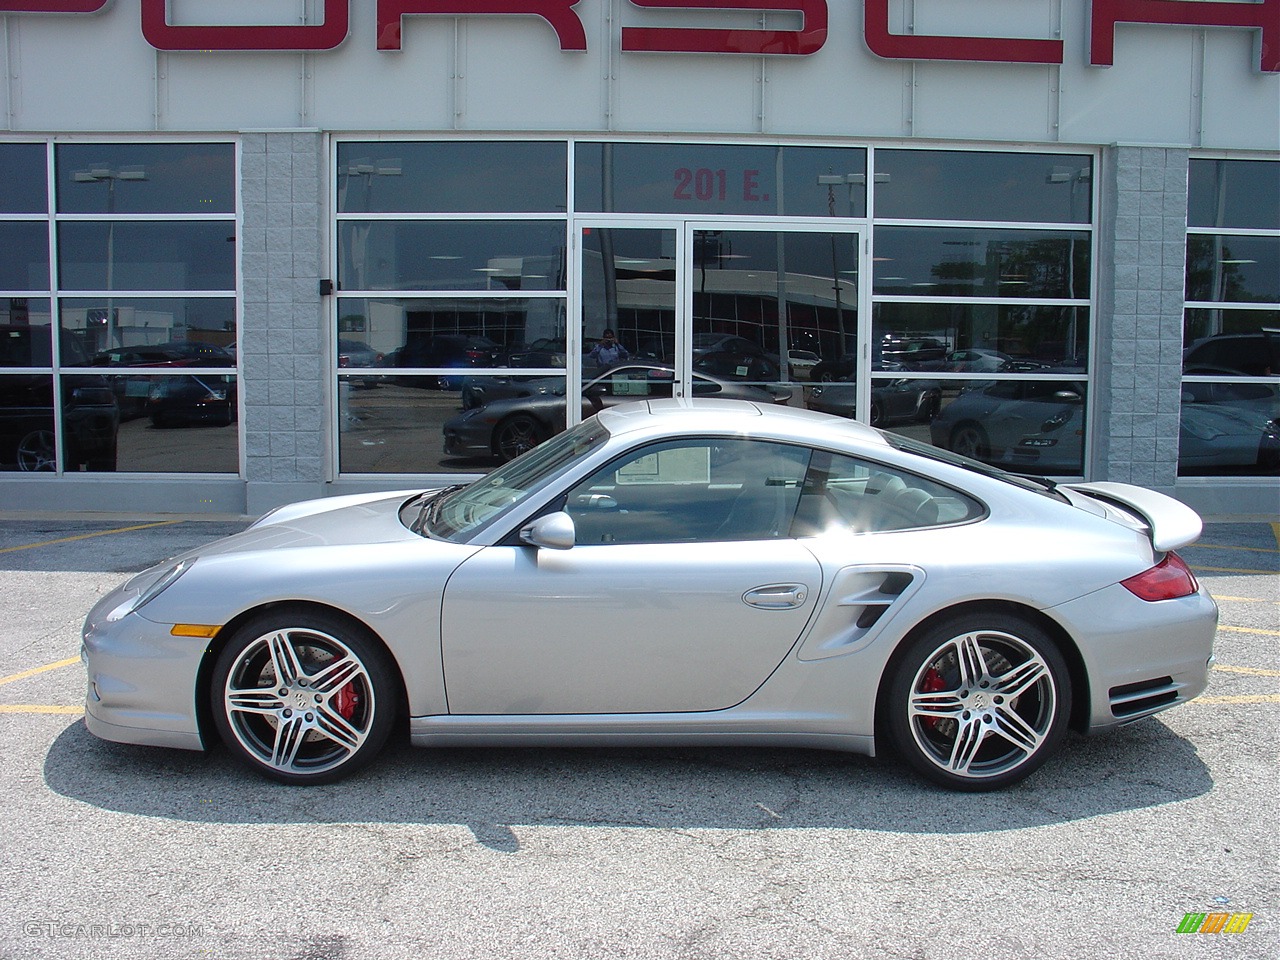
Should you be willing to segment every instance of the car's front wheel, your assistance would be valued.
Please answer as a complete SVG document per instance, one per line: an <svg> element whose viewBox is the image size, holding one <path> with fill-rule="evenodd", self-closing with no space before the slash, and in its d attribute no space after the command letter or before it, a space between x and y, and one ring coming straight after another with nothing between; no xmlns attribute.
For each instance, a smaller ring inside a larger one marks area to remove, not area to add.
<svg viewBox="0 0 1280 960"><path fill-rule="evenodd" d="M982 459L989 455L989 442L985 432L978 424L966 423L955 428L950 437L950 448L953 452L972 459Z"/></svg>
<svg viewBox="0 0 1280 960"><path fill-rule="evenodd" d="M214 719L224 741L237 757L272 779L291 784L327 783L344 777L366 765L384 745L396 717L398 684L387 654L372 636L354 625L306 610L262 616L238 629L220 653L213 672L211 696Z"/></svg>
<svg viewBox="0 0 1280 960"><path fill-rule="evenodd" d="M504 463L532 449L545 439L544 432L540 424L532 417L526 414L517 414L503 421L497 426L494 436L494 451Z"/></svg>
<svg viewBox="0 0 1280 960"><path fill-rule="evenodd" d="M900 757L927 778L952 789L974 791L997 789L1018 782L1039 768L1058 746L1066 730L1070 712L1071 684L1065 660L1051 638L1041 628L1016 617L993 613L962 616L930 628L911 642L898 663L888 689L886 729Z"/></svg>

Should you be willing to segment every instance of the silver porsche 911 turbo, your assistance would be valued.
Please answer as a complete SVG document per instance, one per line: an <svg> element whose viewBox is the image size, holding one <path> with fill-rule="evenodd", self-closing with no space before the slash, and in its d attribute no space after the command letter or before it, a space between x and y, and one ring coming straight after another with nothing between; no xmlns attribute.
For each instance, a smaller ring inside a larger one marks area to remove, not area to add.
<svg viewBox="0 0 1280 960"><path fill-rule="evenodd" d="M661 399L608 409L467 486L445 489L340 497L280 507L246 530L136 575L93 608L83 629L88 729L105 739L200 750L219 740L251 767L288 784L330 782L367 764L404 719L415 745L755 744L898 754L921 774L947 787L977 791L1009 785L1033 772L1058 747L1068 727L1098 732L1190 700L1206 687L1218 610L1174 550L1198 538L1201 518L1174 499L1128 484L1032 481L860 424L812 412L745 401Z"/></svg>

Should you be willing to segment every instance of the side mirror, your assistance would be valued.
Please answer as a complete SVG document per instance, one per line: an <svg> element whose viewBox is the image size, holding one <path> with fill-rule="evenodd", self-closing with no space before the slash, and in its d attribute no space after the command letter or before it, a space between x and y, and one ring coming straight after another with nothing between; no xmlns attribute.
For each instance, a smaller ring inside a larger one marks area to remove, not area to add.
<svg viewBox="0 0 1280 960"><path fill-rule="evenodd" d="M575 544L576 532L572 518L564 512L556 512L540 517L521 529L519 537L522 542L536 547L561 550L572 548Z"/></svg>

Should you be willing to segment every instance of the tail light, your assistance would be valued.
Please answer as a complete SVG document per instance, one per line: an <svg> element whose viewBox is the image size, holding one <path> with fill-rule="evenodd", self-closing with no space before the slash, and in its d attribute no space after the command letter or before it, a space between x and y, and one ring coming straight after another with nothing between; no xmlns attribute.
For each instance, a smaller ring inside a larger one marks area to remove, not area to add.
<svg viewBox="0 0 1280 960"><path fill-rule="evenodd" d="M1193 573L1185 563L1176 553L1170 551L1160 563L1138 575L1122 581L1122 585L1140 599L1150 602L1179 598L1193 594L1198 591L1198 583Z"/></svg>

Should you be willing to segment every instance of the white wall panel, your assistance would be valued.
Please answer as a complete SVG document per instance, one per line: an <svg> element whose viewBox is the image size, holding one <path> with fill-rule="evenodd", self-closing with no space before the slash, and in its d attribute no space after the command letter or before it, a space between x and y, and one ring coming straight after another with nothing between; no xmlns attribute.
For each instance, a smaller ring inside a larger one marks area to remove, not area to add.
<svg viewBox="0 0 1280 960"><path fill-rule="evenodd" d="M914 136L929 138L1044 141L1055 138L1049 115L1051 67L1042 65L1008 65L923 63L916 66Z"/></svg>
<svg viewBox="0 0 1280 960"><path fill-rule="evenodd" d="M752 57L712 56L693 54L628 54L616 67L618 87L616 129L652 132L752 133L758 130L758 60Z"/></svg>
<svg viewBox="0 0 1280 960"><path fill-rule="evenodd" d="M329 129L392 130L449 130L453 123L454 87L451 79L454 59L454 21L442 18L411 18L405 29L401 51L378 51L376 45L376 23L371 9L353 10L349 34L344 45L328 53L312 55L314 112L310 125Z"/></svg>
<svg viewBox="0 0 1280 960"><path fill-rule="evenodd" d="M157 53L142 39L135 9L132 16L120 15L130 5L117 3L107 15L65 17L9 17L12 40L16 40L19 77L11 81L13 124L15 129L50 131L128 130L152 128L155 102L154 72Z"/></svg>
<svg viewBox="0 0 1280 960"><path fill-rule="evenodd" d="M845 136L897 137L910 134L907 123L911 100L909 64L885 61L871 55L863 41L861 4L831 3L828 40L822 50L806 58L771 58L767 61L764 97L766 131L779 134Z"/></svg>
<svg viewBox="0 0 1280 960"><path fill-rule="evenodd" d="M472 129L598 129L604 122L605 102L602 61L607 40L592 17L583 16L589 42L587 53L561 51L550 27L540 20L521 18L507 24L492 18L473 18L462 22L463 75L460 125Z"/></svg>
<svg viewBox="0 0 1280 960"><path fill-rule="evenodd" d="M1063 100L1061 138L1069 141L1111 143L1188 145L1193 115L1193 71L1196 60L1194 30L1152 28L1144 33L1140 57L1124 51L1118 39L1114 66L1103 68L1084 67L1075 72L1075 77L1067 82Z"/></svg>
<svg viewBox="0 0 1280 960"><path fill-rule="evenodd" d="M1249 35L1236 31L1207 32L1205 40L1205 56L1206 66L1203 83L1202 126L1201 145L1225 149L1270 144L1272 150L1280 150L1280 85L1275 74L1265 75L1256 70L1256 45ZM1249 117L1247 128L1241 121Z"/></svg>

